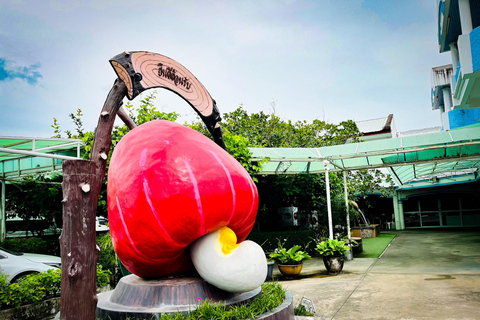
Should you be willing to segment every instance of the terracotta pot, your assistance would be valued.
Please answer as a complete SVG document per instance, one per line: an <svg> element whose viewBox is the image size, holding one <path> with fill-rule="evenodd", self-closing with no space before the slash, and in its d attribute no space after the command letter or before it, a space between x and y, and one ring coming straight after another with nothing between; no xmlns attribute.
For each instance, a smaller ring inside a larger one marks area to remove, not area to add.
<svg viewBox="0 0 480 320"><path fill-rule="evenodd" d="M323 259L325 267L329 273L329 274L336 275L340 274L342 272L344 264L344 255L340 255L342 256L324 256Z"/></svg>
<svg viewBox="0 0 480 320"><path fill-rule="evenodd" d="M302 269L303 265L302 264L294 265L278 264L278 268L281 273L287 278L293 278L297 277L300 273Z"/></svg>

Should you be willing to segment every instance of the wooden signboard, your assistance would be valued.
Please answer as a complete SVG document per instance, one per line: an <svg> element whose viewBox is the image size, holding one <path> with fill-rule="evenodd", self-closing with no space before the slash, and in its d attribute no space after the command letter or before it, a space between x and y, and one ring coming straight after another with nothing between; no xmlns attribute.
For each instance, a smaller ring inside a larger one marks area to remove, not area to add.
<svg viewBox="0 0 480 320"><path fill-rule="evenodd" d="M165 88L177 94L190 104L199 115L206 125L211 134L214 136L215 142L225 149L225 147L218 122L221 120L220 114L213 99L205 88L191 72L182 65L171 58L158 54L142 51L136 52L124 52L110 59L110 62L118 76L125 84L127 88L127 97L131 100L145 90L152 88Z"/></svg>

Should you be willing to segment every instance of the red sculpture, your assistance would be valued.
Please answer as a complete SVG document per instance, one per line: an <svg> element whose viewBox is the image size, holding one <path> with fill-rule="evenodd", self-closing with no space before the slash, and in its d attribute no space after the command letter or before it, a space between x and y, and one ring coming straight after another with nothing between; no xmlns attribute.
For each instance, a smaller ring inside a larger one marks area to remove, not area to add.
<svg viewBox="0 0 480 320"><path fill-rule="evenodd" d="M146 123L128 133L115 148L110 164L108 178L108 195L110 228L114 247L118 256L127 269L140 277L155 277L185 273L192 269L188 247L193 241L206 234L228 225L235 233L240 243L244 240L253 227L258 207L258 197L257 190L251 178L242 165L211 140L192 129L170 121L159 120Z"/></svg>

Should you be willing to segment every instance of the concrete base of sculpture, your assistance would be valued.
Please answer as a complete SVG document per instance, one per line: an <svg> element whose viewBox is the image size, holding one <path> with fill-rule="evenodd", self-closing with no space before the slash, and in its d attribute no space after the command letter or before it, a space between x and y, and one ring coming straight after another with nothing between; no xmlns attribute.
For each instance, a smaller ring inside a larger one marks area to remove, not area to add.
<svg viewBox="0 0 480 320"><path fill-rule="evenodd" d="M98 295L98 301L96 313L96 317L100 319L122 320L127 319L145 319L156 318L162 314L187 313L193 310L203 301L207 299L213 302L221 302L227 305L232 305L250 301L262 292L260 287L249 292L243 293L232 293L221 290L207 283L202 278L188 277L181 277L164 279L158 280L144 279L134 275L129 275L122 278L114 290Z"/></svg>

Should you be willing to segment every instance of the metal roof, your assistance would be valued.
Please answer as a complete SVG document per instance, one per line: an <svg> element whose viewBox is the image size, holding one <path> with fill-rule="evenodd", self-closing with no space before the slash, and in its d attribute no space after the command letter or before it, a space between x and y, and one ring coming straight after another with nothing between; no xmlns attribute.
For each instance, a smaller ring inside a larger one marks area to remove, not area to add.
<svg viewBox="0 0 480 320"><path fill-rule="evenodd" d="M442 131L442 127L440 126L436 126L438 127L432 127L420 129L409 130L407 131L397 132L396 137L417 136L415 135L430 134L440 132Z"/></svg>
<svg viewBox="0 0 480 320"><path fill-rule="evenodd" d="M411 136L317 148L250 148L252 155L252 162L269 157L269 162L262 164L262 175L276 174L294 174L303 172L316 173L321 173L325 172L324 161L328 161L327 167L332 171L354 170L380 168L390 168L398 186L414 180L426 179L448 173L478 173L480 165L480 127L439 132L430 134Z"/></svg>
<svg viewBox="0 0 480 320"><path fill-rule="evenodd" d="M80 148L82 144L82 140L76 139L46 138L16 137L8 136L0 136L0 179L15 179L43 172L54 171L61 170L61 164L62 160L80 158Z"/></svg>
<svg viewBox="0 0 480 320"><path fill-rule="evenodd" d="M388 117L385 117L381 118L375 119L360 121L356 121L356 124L360 132L365 133L378 132L384 130Z"/></svg>

